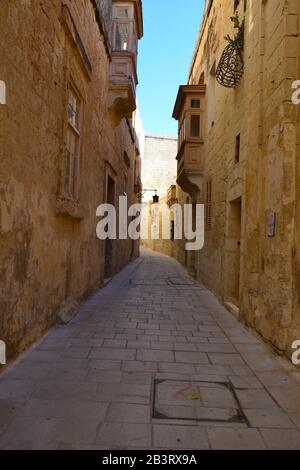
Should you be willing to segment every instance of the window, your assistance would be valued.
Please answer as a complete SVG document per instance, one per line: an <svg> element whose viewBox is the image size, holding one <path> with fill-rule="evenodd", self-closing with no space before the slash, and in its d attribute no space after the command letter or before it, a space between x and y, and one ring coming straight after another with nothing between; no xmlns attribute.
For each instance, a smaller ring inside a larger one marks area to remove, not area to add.
<svg viewBox="0 0 300 470"><path fill-rule="evenodd" d="M184 118L182 125L182 138L184 142L186 138L186 119Z"/></svg>
<svg viewBox="0 0 300 470"><path fill-rule="evenodd" d="M81 116L81 103L78 97L72 88L69 88L68 95L68 111L67 109L68 117L67 142L67 151L65 168L64 191L66 196L74 199L78 198L78 183L79 173L80 151L80 138Z"/></svg>
<svg viewBox="0 0 300 470"><path fill-rule="evenodd" d="M135 29L134 11L133 6L125 6L121 4L114 6L113 23L113 47L115 51L128 51L132 52L137 56L137 42L138 44L137 32Z"/></svg>
<svg viewBox="0 0 300 470"><path fill-rule="evenodd" d="M131 166L131 163L130 158L127 152L125 150L123 153L123 158L125 163L128 168L132 167Z"/></svg>
<svg viewBox="0 0 300 470"><path fill-rule="evenodd" d="M216 77L215 73L216 69L216 65L215 61L213 65L211 68L210 72L208 76L207 95L207 130L210 131L214 126L215 116L215 112L216 90Z"/></svg>
<svg viewBox="0 0 300 470"><path fill-rule="evenodd" d="M68 121L71 126L78 131L79 131L79 119L80 117L79 102L78 98L72 89L69 89L68 100Z"/></svg>
<svg viewBox="0 0 300 470"><path fill-rule="evenodd" d="M124 175L124 195L127 195L128 193L128 179L127 175Z"/></svg>
<svg viewBox="0 0 300 470"><path fill-rule="evenodd" d="M180 126L179 127L179 133L178 131L179 139L179 147L181 147L181 144L185 141L186 137L186 118L184 118Z"/></svg>
<svg viewBox="0 0 300 470"><path fill-rule="evenodd" d="M134 184L136 184L137 180L137 168L138 170L137 160L135 160L134 165Z"/></svg>
<svg viewBox="0 0 300 470"><path fill-rule="evenodd" d="M132 51L135 55L137 58L138 50L138 38L136 30L134 30L133 39Z"/></svg>
<svg viewBox="0 0 300 470"><path fill-rule="evenodd" d="M212 221L212 184L211 180L206 183L206 204L205 221L206 229L209 230L211 229Z"/></svg>
<svg viewBox="0 0 300 470"><path fill-rule="evenodd" d="M200 116L198 115L191 115L191 122L190 137L192 138L196 138L200 137Z"/></svg>
<svg viewBox="0 0 300 470"><path fill-rule="evenodd" d="M238 134L237 138L236 136L235 153L235 163L239 163L240 159L240 134Z"/></svg>
<svg viewBox="0 0 300 470"><path fill-rule="evenodd" d="M129 24L120 23L116 25L115 47L116 50L121 51L127 51L129 48L129 44L130 34L129 32L130 28Z"/></svg>
<svg viewBox="0 0 300 470"><path fill-rule="evenodd" d="M170 231L171 231L170 237L171 241L174 241L175 239L175 222L173 219L171 222L171 227Z"/></svg>
<svg viewBox="0 0 300 470"><path fill-rule="evenodd" d="M127 18L129 18L129 8L127 7L123 7L119 6L117 7L116 8L116 18L122 19Z"/></svg>
<svg viewBox="0 0 300 470"><path fill-rule="evenodd" d="M198 99L192 99L191 102L191 108L200 108L200 100Z"/></svg>

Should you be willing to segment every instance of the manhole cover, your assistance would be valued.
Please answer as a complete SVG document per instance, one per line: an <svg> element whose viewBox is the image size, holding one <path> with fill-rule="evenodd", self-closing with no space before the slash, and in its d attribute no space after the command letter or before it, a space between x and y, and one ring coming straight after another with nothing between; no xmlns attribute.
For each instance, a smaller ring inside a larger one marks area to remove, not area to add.
<svg viewBox="0 0 300 470"><path fill-rule="evenodd" d="M180 420L224 422L237 423L248 423L239 403L232 384L229 382L216 383L218 382L207 382L168 380L155 380L154 385L153 410L153 418L157 419Z"/></svg>

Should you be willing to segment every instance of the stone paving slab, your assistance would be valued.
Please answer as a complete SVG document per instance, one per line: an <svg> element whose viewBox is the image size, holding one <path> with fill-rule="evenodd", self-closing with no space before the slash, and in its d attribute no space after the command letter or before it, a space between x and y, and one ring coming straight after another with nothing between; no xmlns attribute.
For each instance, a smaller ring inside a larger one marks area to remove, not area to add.
<svg viewBox="0 0 300 470"><path fill-rule="evenodd" d="M0 376L0 449L199 449L300 449L300 371L283 359L274 356L262 342L226 311L213 294L194 281L175 260L145 250L140 258L122 271L103 289L97 292L81 306L78 316L69 324L56 327ZM166 381L167 387L161 389L159 398L162 415L153 416L156 381ZM177 396L173 388L175 383L178 389L182 382L192 388L191 392ZM244 421L233 423L238 406L245 417Z"/></svg>
<svg viewBox="0 0 300 470"><path fill-rule="evenodd" d="M266 446L260 432L256 429L227 428L221 427L214 427L208 429L208 434L212 449L217 450L265 450Z"/></svg>

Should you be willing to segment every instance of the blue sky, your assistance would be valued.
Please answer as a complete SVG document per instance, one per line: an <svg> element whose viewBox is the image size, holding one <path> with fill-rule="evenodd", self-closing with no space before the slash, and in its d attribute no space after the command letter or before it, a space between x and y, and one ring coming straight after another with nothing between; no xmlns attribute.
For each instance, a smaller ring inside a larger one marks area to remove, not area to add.
<svg viewBox="0 0 300 470"><path fill-rule="evenodd" d="M139 44L139 77L138 96L139 104L146 132L169 134L177 135L177 123L171 117L179 85L186 83L193 52L202 17L204 0L143 0L144 26L144 37Z"/></svg>

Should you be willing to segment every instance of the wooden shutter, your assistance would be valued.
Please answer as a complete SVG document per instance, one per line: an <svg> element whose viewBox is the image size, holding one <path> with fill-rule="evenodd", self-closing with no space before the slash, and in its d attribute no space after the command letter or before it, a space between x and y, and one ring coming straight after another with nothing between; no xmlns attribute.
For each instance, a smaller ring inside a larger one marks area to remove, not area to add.
<svg viewBox="0 0 300 470"><path fill-rule="evenodd" d="M206 226L207 230L210 230L212 225L212 182L211 180L206 182L206 216L205 218L206 222Z"/></svg>

